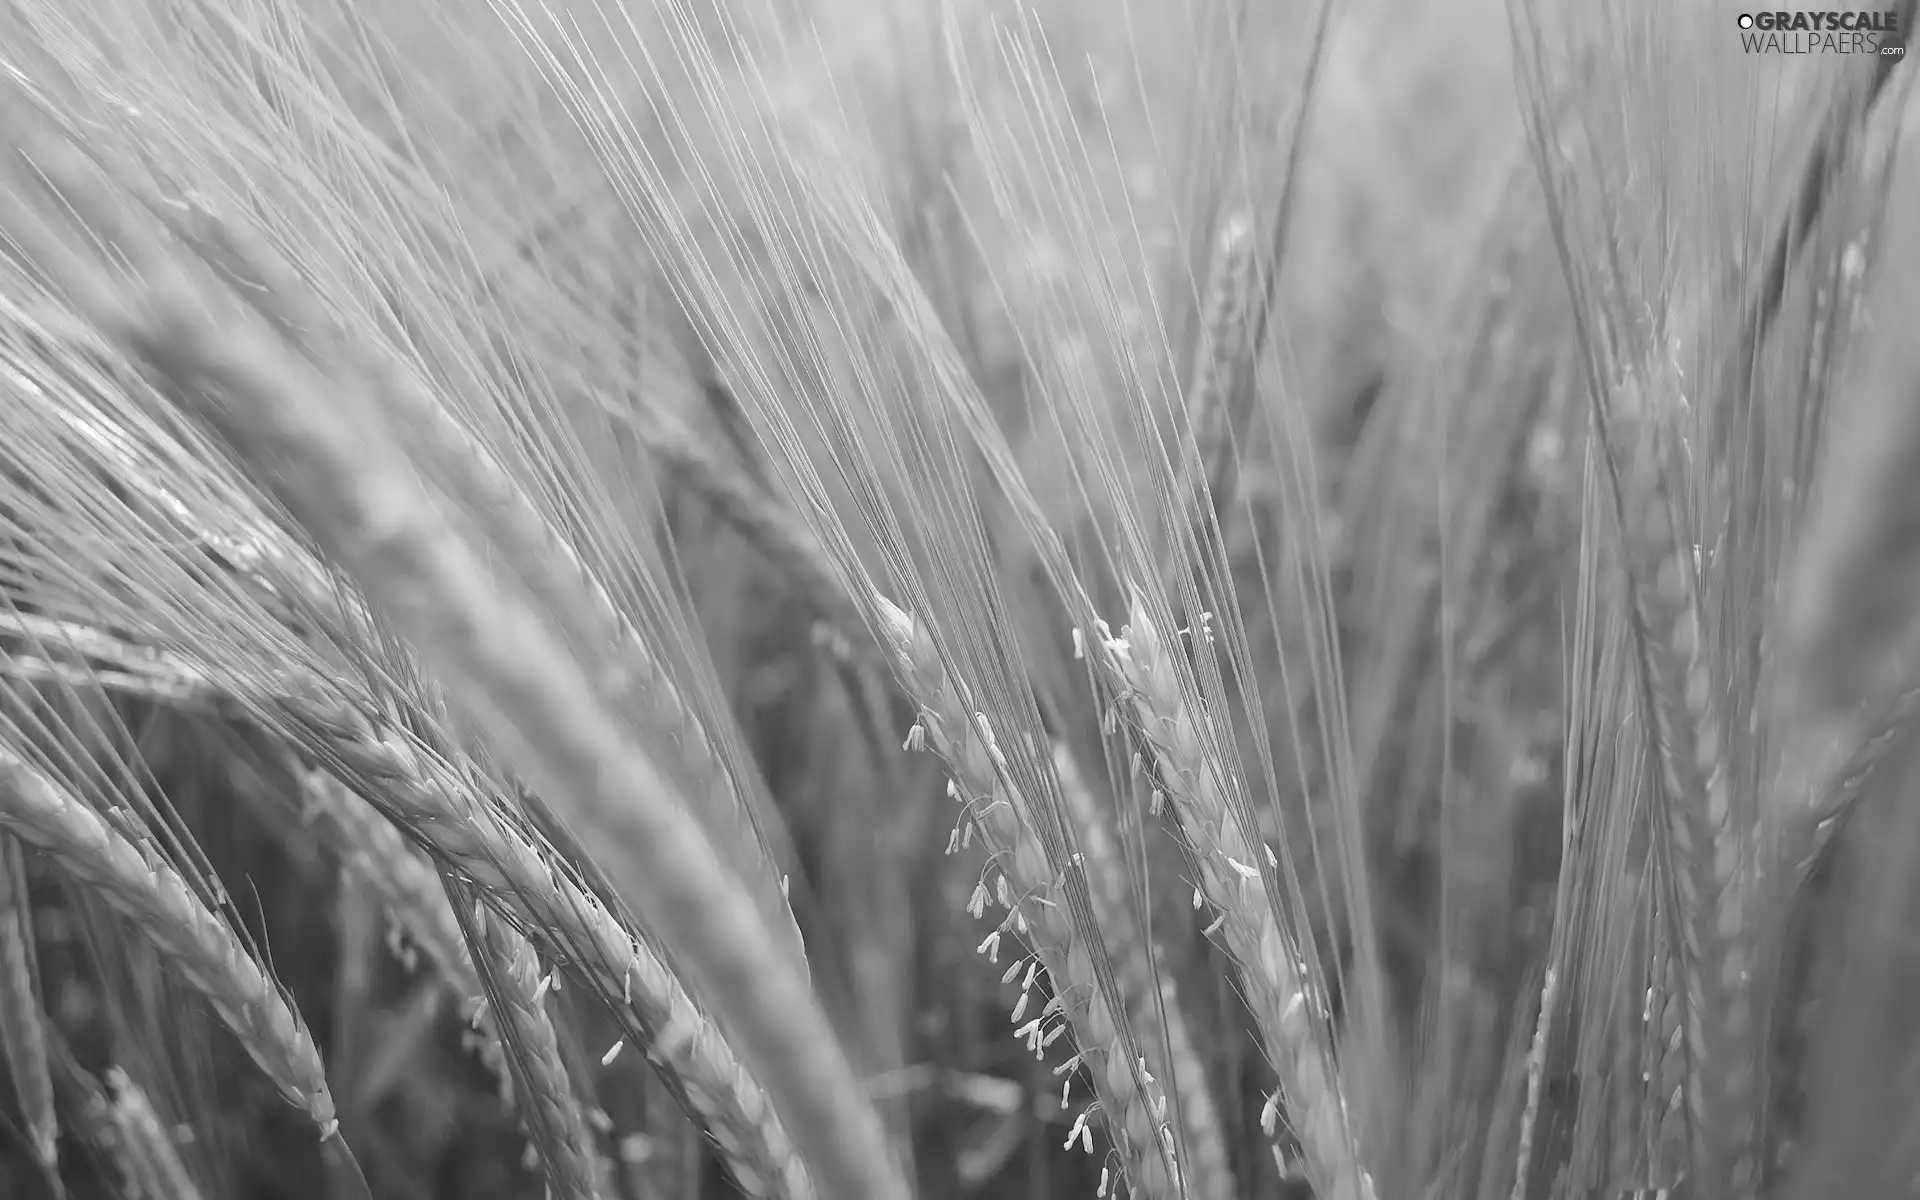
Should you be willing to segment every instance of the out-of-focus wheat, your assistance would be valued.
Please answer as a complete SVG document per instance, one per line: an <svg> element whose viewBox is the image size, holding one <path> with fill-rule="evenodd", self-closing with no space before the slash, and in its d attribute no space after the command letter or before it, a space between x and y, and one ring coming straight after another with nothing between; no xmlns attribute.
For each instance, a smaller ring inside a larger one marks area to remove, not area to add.
<svg viewBox="0 0 1920 1200"><path fill-rule="evenodd" d="M122 1070L115 1068L109 1071L105 1082L112 1098L106 1103L107 1117L116 1135L113 1151L142 1195L153 1200L199 1200L201 1193L181 1159L174 1137L164 1125L145 1092Z"/></svg>

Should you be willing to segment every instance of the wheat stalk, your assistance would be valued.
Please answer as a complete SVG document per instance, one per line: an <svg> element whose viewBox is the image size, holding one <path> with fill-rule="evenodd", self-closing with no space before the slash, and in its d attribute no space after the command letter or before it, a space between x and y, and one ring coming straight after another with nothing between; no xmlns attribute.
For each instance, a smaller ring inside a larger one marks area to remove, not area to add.
<svg viewBox="0 0 1920 1200"><path fill-rule="evenodd" d="M1129 622L1118 637L1105 637L1101 649L1154 759L1161 788L1192 848L1202 896L1217 910L1226 946L1238 960L1249 1006L1280 1085L1280 1094L1300 1142L1309 1178L1325 1200L1370 1200L1372 1181L1359 1163L1338 1076L1320 1042L1311 1008L1321 1003L1308 989L1305 960L1291 936L1283 929L1260 884L1265 859L1272 853L1253 831L1243 829L1228 796L1229 771L1211 749L1200 717L1186 698L1168 648L1136 592Z"/></svg>
<svg viewBox="0 0 1920 1200"><path fill-rule="evenodd" d="M301 1017L224 922L206 908L171 865L144 854L80 800L33 767L12 747L0 745L0 826L47 855L141 929L162 952L162 960L207 1003L286 1098L309 1115L324 1141L338 1136L338 1121L318 1050Z"/></svg>

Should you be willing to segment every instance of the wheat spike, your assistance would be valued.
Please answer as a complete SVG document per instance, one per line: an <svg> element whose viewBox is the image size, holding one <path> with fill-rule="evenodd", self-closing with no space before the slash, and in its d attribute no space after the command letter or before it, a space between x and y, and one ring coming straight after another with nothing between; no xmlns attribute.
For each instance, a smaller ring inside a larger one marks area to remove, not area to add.
<svg viewBox="0 0 1920 1200"><path fill-rule="evenodd" d="M1189 1200L1224 1200L1238 1194L1229 1165L1223 1128L1208 1083L1208 1072L1194 1044L1172 975L1154 960L1134 916L1135 906L1124 861L1067 745L1056 743L1054 760L1065 810L1072 821L1088 878L1095 915L1141 1044L1150 1056L1166 1055L1166 1069L1157 1073L1169 1081L1177 1103L1185 1153L1178 1165Z"/></svg>
<svg viewBox="0 0 1920 1200"><path fill-rule="evenodd" d="M968 812L962 819L974 821L1006 882L1012 908L1006 924L1023 932L1048 973L1089 1073L1134 1194L1151 1200L1176 1195L1161 1133L1164 1100L1138 1069L1119 1015L1114 1014L1096 973L1090 947L1069 914L1044 845L1028 825L1027 801L993 761L998 753L984 715L976 713L958 685L950 678L928 632L884 597L873 598L884 640L889 644L907 691L918 705L927 745L946 763Z"/></svg>
<svg viewBox="0 0 1920 1200"><path fill-rule="evenodd" d="M147 857L85 804L28 764L14 749L0 745L0 825L44 853L143 931L162 952L162 960L204 999L289 1101L307 1112L324 1140L338 1136L338 1122L319 1053L301 1017L223 921L207 909L170 865Z"/></svg>
<svg viewBox="0 0 1920 1200"><path fill-rule="evenodd" d="M1106 640L1105 652L1155 760L1160 782L1194 853L1201 892L1220 914L1226 946L1239 962L1247 997L1318 1194L1329 1200L1370 1200L1373 1184L1357 1158L1339 1078L1322 1047L1309 1007L1320 1003L1308 989L1302 953L1282 927L1258 881L1267 851L1257 835L1242 829L1229 801L1227 769L1208 748L1200 722L1184 695L1167 646L1137 594L1123 635Z"/></svg>
<svg viewBox="0 0 1920 1200"><path fill-rule="evenodd" d="M1544 1092L1549 1038L1552 1030L1552 1016L1556 995L1556 974L1550 965L1546 970L1540 992L1534 1033L1527 1056L1524 1075L1526 1091L1519 1131L1515 1182L1511 1192L1511 1200L1526 1200L1538 1121Z"/></svg>
<svg viewBox="0 0 1920 1200"><path fill-rule="evenodd" d="M492 966L488 991L489 1019L498 1022L515 1080L515 1095L523 1124L539 1152L561 1200L595 1200L597 1163L592 1138L560 1050L557 1034L547 1008L540 966L533 949L515 928L477 906L470 920Z"/></svg>
<svg viewBox="0 0 1920 1200"><path fill-rule="evenodd" d="M297 814L301 828L333 854L344 870L374 895L395 927L405 933L412 948L422 953L474 1020L475 1054L509 1092L513 1083L504 1052L484 1007L485 988L473 964L460 919L449 902L445 884L432 863L406 842L400 831L377 810L329 775L296 762L289 764L299 793Z"/></svg>
<svg viewBox="0 0 1920 1200"><path fill-rule="evenodd" d="M290 699L285 713L311 732L323 734L347 773L373 790L452 865L483 888L490 903L506 904L557 955L591 955L577 962L596 992L617 1014L628 1013L649 1057L678 1082L747 1194L807 1200L815 1194L809 1176L759 1085L740 1063L729 1045L667 967L598 901L548 864L539 850L478 800L456 768L423 746L409 745L398 732L381 736L349 709L327 711Z"/></svg>
<svg viewBox="0 0 1920 1200"><path fill-rule="evenodd" d="M336 856L343 868L376 894L391 920L399 927L462 999L471 1004L484 994L457 917L449 903L439 874L409 844L385 817L326 773L297 766L293 769L299 784L299 814L302 825Z"/></svg>
<svg viewBox="0 0 1920 1200"><path fill-rule="evenodd" d="M1214 247L1196 348L1187 381L1187 418L1192 430L1192 453L1179 495L1194 508L1195 519L1203 519L1203 510L1209 505L1216 509L1227 503L1235 458L1235 423L1231 403L1238 370L1250 344L1249 306L1254 302L1254 242L1252 224L1243 213L1224 222Z"/></svg>
<svg viewBox="0 0 1920 1200"><path fill-rule="evenodd" d="M1705 1172L1729 1171L1737 1187L1757 1169L1752 1140L1757 1128L1754 1010L1748 981L1753 963L1745 911L1755 869L1750 831L1738 812L1705 629L1702 565L1682 532L1687 528L1673 481L1681 476L1664 461L1663 413L1652 411L1656 439L1647 454L1630 459L1618 443L1629 423L1614 419L1605 429L1629 570L1629 598L1645 676L1643 699L1664 795L1656 817L1671 849L1674 901L1666 919L1675 922L1671 965L1679 982L1686 1064L1685 1109L1697 1165ZM1675 384L1661 365L1649 387ZM1653 404L1672 404L1672 394L1648 392Z"/></svg>

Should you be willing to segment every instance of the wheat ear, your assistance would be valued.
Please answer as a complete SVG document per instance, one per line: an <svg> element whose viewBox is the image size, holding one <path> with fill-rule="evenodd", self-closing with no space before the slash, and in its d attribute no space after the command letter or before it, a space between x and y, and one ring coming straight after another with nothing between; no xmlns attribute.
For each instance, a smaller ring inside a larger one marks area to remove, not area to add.
<svg viewBox="0 0 1920 1200"><path fill-rule="evenodd" d="M924 744L941 757L952 775L952 793L964 802L967 820L980 832L1003 884L990 891L983 882L972 903L977 917L994 898L1010 910L1004 926L1025 935L1052 981L1056 999L1018 1031L1038 1053L1070 1026L1078 1043L1077 1061L1086 1065L1133 1193L1147 1200L1177 1196L1169 1166L1174 1147L1165 1127L1165 1098L1133 1055L1122 1024L1096 974L1094 950L1074 921L1044 844L1033 829L1027 801L1007 775L986 714L977 712L961 687L948 674L930 635L902 610L876 594L874 604L883 641L889 646L905 688L921 711L909 744ZM1014 1018L1022 1017L1038 970L1027 971ZM1058 1010L1067 1023L1048 1032L1046 1025ZM997 955L998 929L985 945Z"/></svg>
<svg viewBox="0 0 1920 1200"><path fill-rule="evenodd" d="M1754 960L1744 911L1754 863L1751 837L1737 814L1708 642L1704 639L1703 568L1683 531L1680 496L1673 491L1680 475L1661 460L1663 432L1656 428L1651 452L1633 461L1616 442L1625 429L1621 421L1603 425L1629 569L1629 599L1644 677L1643 697L1664 796L1655 818L1671 849L1672 895L1672 964L1680 984L1686 1073L1685 1100L1696 1170L1708 1176L1724 1172L1738 1189L1757 1178L1757 1089L1755 1011L1748 978ZM1667 387L1667 374L1660 368L1649 387ZM1669 405L1669 395L1649 390L1652 402Z"/></svg>
<svg viewBox="0 0 1920 1200"><path fill-rule="evenodd" d="M1196 347L1187 382L1186 410L1193 437L1185 481L1177 494L1192 507L1190 517L1197 522L1203 520L1208 506L1217 509L1227 502L1235 458L1235 423L1231 403L1237 372L1252 339L1248 308L1256 300L1253 225L1243 213L1226 220L1216 239Z"/></svg>
<svg viewBox="0 0 1920 1200"><path fill-rule="evenodd" d="M583 1111L575 1093L545 1001L553 979L542 972L533 949L516 929L475 903L469 919L476 946L483 948L491 967L486 994L490 1018L498 1023L515 1083L515 1098L528 1133L544 1161L560 1200L595 1200L597 1157Z"/></svg>
<svg viewBox="0 0 1920 1200"><path fill-rule="evenodd" d="M1279 1096L1295 1129L1316 1194L1328 1200L1371 1200L1373 1184L1358 1160L1339 1078L1318 1037L1311 1007L1320 1003L1307 987L1306 965L1297 945L1282 927L1260 882L1269 850L1254 831L1243 830L1228 793L1229 776L1203 732L1202 721L1185 696L1168 647L1136 593L1128 624L1119 638L1105 638L1105 653L1154 759L1161 787L1192 849L1202 894L1217 912L1226 946L1239 962L1248 1003L1280 1085Z"/></svg>
<svg viewBox="0 0 1920 1200"><path fill-rule="evenodd" d="M1127 867L1066 743L1055 744L1054 762L1065 811L1071 820L1088 879L1095 917L1138 1038L1149 1056L1166 1055L1166 1070L1177 1105L1184 1152L1178 1164L1189 1200L1225 1200L1238 1194L1229 1165L1223 1128L1208 1082L1207 1070L1194 1045L1172 976L1161 970L1155 962L1136 915Z"/></svg>
<svg viewBox="0 0 1920 1200"><path fill-rule="evenodd" d="M470 1005L478 1002L485 992L471 960L459 919L450 905L440 875L379 812L326 773L295 765L301 825L332 853L344 869L376 895L387 915L455 992Z"/></svg>
<svg viewBox="0 0 1920 1200"><path fill-rule="evenodd" d="M371 891L390 920L408 938L409 952L421 952L461 1003L475 1033L475 1055L510 1092L512 1076L498 1037L482 1011L486 990L470 956L466 935L447 895L446 886L438 871L382 814L328 774L293 761L288 765L298 786L298 815L301 828L334 856L343 870Z"/></svg>
<svg viewBox="0 0 1920 1200"><path fill-rule="evenodd" d="M34 932L23 856L17 839L0 833L0 1048L4 1053L36 1161L43 1170L56 1170L58 1126L52 1080L46 1053L34 949Z"/></svg>
<svg viewBox="0 0 1920 1200"><path fill-rule="evenodd" d="M1555 970L1551 965L1546 968L1540 991L1535 1026L1525 1063L1525 1093L1518 1131L1515 1179L1510 1200L1527 1200L1536 1134L1545 1088L1549 1043L1553 1030L1553 1019L1557 980Z"/></svg>
<svg viewBox="0 0 1920 1200"><path fill-rule="evenodd" d="M46 855L140 928L162 952L162 961L204 999L288 1100L308 1113L324 1140L338 1135L335 1108L317 1048L301 1017L224 922L207 909L170 864L146 857L85 804L32 767L9 747L0 746L0 825Z"/></svg>
<svg viewBox="0 0 1920 1200"><path fill-rule="evenodd" d="M636 1046L682 1088L690 1108L708 1128L741 1190L750 1196L808 1200L815 1194L809 1175L759 1084L667 966L592 895L550 865L537 847L483 803L453 765L396 730L380 733L351 708L284 696L280 709L291 722L319 739L344 773L363 784L452 867L482 886L490 903L506 905L555 958L572 958L597 994L634 1034Z"/></svg>

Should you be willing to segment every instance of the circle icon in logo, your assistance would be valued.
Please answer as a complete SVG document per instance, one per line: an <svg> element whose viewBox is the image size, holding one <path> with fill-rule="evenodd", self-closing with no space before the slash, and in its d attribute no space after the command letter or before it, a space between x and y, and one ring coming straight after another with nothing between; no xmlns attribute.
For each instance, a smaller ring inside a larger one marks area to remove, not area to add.
<svg viewBox="0 0 1920 1200"><path fill-rule="evenodd" d="M1737 19L1738 27L1743 30L1751 29L1754 24L1754 19L1752 15L1748 14L1741 14Z"/></svg>

